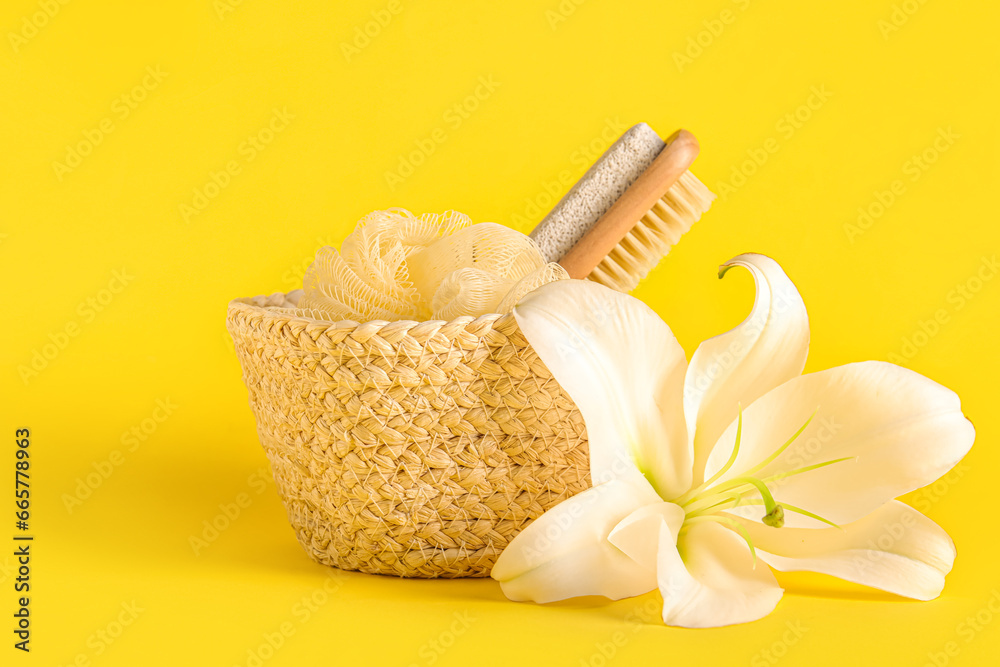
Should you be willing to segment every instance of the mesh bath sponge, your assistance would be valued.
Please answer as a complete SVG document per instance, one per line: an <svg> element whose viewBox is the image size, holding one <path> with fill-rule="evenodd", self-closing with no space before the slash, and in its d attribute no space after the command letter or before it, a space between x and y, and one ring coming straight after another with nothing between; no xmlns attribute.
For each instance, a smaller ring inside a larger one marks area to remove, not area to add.
<svg viewBox="0 0 1000 667"><path fill-rule="evenodd" d="M365 215L338 250L329 246L319 250L304 279L303 294L296 310L299 315L336 321L453 319L457 317L507 312L528 292L546 283L569 277L560 265L546 263L534 241L519 232L494 223L473 224L467 216L454 211L416 216L404 209L390 209Z"/></svg>

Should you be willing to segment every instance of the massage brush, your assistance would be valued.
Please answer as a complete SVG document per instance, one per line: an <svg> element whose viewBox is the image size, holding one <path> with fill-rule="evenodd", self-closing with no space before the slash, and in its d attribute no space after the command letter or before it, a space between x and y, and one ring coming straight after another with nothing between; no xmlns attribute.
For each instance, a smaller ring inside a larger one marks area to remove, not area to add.
<svg viewBox="0 0 1000 667"><path fill-rule="evenodd" d="M531 233L547 261L561 264L572 278L586 278L623 292L632 291L710 206L715 196L688 170L699 152L698 142L692 134L682 128L664 141L644 122L627 130L593 165Z"/></svg>

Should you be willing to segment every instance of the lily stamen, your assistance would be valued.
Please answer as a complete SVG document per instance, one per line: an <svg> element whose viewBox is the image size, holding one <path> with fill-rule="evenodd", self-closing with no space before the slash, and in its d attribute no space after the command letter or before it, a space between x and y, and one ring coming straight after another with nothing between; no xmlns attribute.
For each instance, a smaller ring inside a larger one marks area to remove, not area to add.
<svg viewBox="0 0 1000 667"><path fill-rule="evenodd" d="M686 516L691 517L722 511L740 506L743 498L743 493L731 493L727 494L716 494L697 499L685 508ZM718 495L722 495L721 500Z"/></svg>
<svg viewBox="0 0 1000 667"><path fill-rule="evenodd" d="M737 430L735 440L734 447L726 464L708 480L673 501L677 504L684 506L692 499L698 496L731 469L737 459L740 449L742 437L742 426L743 420L742 405L738 404ZM746 476L750 476L762 470L788 448L804 431L809 425L819 410L818 407L790 438L759 464L746 472Z"/></svg>
<svg viewBox="0 0 1000 667"><path fill-rule="evenodd" d="M781 446L768 457L756 466L747 472L747 474L754 474L762 470L788 448L802 433L809 425L818 412L819 406L796 432Z"/></svg>
<svg viewBox="0 0 1000 667"><path fill-rule="evenodd" d="M855 459L857 457L844 457L827 461L799 468L790 471L778 473L764 478L765 481L772 481L785 479L785 478L813 470L844 461Z"/></svg>
<svg viewBox="0 0 1000 667"><path fill-rule="evenodd" d="M754 476L777 458L803 433L817 413L818 408L790 438L765 459L741 477L735 478L713 487L710 486L728 472L737 460L742 440L743 413L742 406L738 405L737 431L734 446L727 463L708 480L677 499L673 502L684 508L688 520L712 516L719 512L747 505L764 505L765 513L761 520L765 525L781 528L784 524L784 509L792 511L839 528L837 524L805 510L786 504L777 504L766 482L779 481L792 476L855 458L847 457L826 461L760 478ZM742 495L744 487L756 489L760 493L761 501L743 501Z"/></svg>
<svg viewBox="0 0 1000 667"><path fill-rule="evenodd" d="M779 507L792 512L803 515L831 526L838 529L843 530L842 526L831 521L821 516L787 503L782 503ZM743 503L745 505L758 505L763 504L759 501L755 500L748 500Z"/></svg>
<svg viewBox="0 0 1000 667"><path fill-rule="evenodd" d="M750 477L740 477L729 481L717 487L716 491L723 491L731 489L738 488L748 485L754 487L760 494L766 510L766 514L762 520L765 524L780 527L783 523L783 512L780 511L780 505L777 504L766 484L758 478Z"/></svg>

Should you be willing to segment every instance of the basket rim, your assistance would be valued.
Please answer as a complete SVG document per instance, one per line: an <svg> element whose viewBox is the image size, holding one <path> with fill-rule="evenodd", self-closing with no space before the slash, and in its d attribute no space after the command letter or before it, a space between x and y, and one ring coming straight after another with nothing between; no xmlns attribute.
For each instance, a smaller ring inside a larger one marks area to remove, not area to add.
<svg viewBox="0 0 1000 667"><path fill-rule="evenodd" d="M324 320L282 312L276 312L276 308L295 308L303 292L302 288L287 292L275 292L270 295L236 298L228 303L227 312L230 317L239 314L247 315L254 313L267 320L287 323L296 322L311 329L315 327L330 330L369 328L379 329L390 328L404 330L423 329L434 330L446 327L460 327L464 328L473 323L479 325L472 328L488 327L493 328L515 318L513 313L489 313L477 317L469 316L461 316L451 320L428 320L424 321L408 320L373 320L362 322L347 319L343 320Z"/></svg>

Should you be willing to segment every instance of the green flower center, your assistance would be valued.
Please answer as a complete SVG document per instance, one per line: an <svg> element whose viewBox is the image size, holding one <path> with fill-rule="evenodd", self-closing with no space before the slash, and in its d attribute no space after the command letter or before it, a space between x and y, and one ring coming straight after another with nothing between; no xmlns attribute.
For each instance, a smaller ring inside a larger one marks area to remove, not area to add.
<svg viewBox="0 0 1000 667"><path fill-rule="evenodd" d="M852 459L847 457L827 461L764 477L758 475L794 442L809 425L815 413L784 443L764 460L743 475L721 482L717 481L731 469L739 454L742 436L743 415L741 405L739 410L735 445L727 463L708 480L673 501L685 510L685 518L681 531L682 535L690 526L709 521L721 523L735 530L747 542L756 566L756 552L752 539L743 524L731 516L719 514L724 511L743 506L762 505L765 511L761 520L765 525L776 528L783 527L786 510L809 517L837 528L837 524L808 511L786 503L777 503L767 483ZM755 490L760 497L744 497Z"/></svg>

